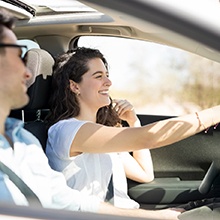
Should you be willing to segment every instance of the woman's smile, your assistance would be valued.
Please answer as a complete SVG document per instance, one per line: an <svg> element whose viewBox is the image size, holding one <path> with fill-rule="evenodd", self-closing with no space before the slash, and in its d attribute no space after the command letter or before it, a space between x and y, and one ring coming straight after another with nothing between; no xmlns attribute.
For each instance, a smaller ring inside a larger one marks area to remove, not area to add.
<svg viewBox="0 0 220 220"><path fill-rule="evenodd" d="M102 95L109 96L109 90L100 90L98 93Z"/></svg>

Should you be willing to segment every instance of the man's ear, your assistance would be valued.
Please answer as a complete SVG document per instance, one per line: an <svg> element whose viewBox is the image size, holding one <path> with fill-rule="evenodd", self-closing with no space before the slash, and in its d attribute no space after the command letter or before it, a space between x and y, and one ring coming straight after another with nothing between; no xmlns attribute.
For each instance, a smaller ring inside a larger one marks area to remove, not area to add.
<svg viewBox="0 0 220 220"><path fill-rule="evenodd" d="M77 95L80 94L79 88L77 83L72 80L69 80L70 84L70 90Z"/></svg>

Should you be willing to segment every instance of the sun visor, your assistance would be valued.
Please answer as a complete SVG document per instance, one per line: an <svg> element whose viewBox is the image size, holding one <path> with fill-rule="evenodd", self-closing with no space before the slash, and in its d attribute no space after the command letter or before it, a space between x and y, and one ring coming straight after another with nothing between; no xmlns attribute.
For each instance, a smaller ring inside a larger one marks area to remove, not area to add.
<svg viewBox="0 0 220 220"><path fill-rule="evenodd" d="M21 19L31 19L33 16L33 14L22 8L6 2L2 1L0 1L0 8L4 8L11 12L16 18Z"/></svg>

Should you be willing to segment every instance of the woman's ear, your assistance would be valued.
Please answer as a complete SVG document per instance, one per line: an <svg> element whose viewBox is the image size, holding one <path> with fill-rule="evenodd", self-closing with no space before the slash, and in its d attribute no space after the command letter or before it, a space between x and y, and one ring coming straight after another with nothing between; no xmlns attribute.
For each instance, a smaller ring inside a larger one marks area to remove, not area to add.
<svg viewBox="0 0 220 220"><path fill-rule="evenodd" d="M79 88L77 83L72 80L69 80L70 84L70 90L77 95L81 94L80 93Z"/></svg>

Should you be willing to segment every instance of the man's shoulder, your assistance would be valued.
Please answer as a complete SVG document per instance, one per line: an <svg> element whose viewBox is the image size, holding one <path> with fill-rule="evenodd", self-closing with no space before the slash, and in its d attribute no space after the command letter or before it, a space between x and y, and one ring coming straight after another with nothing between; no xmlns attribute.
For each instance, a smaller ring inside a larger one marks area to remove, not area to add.
<svg viewBox="0 0 220 220"><path fill-rule="evenodd" d="M6 119L5 126L6 124L6 129L9 128L13 129L14 128L19 127L23 127L24 123L24 122L18 119L9 117Z"/></svg>
<svg viewBox="0 0 220 220"><path fill-rule="evenodd" d="M18 119L14 118L7 117L5 125L6 132L11 133L12 136L16 136L13 138L15 138L20 141L24 141L27 144L35 144L39 146L41 146L39 141L31 132L24 128L24 122Z"/></svg>

